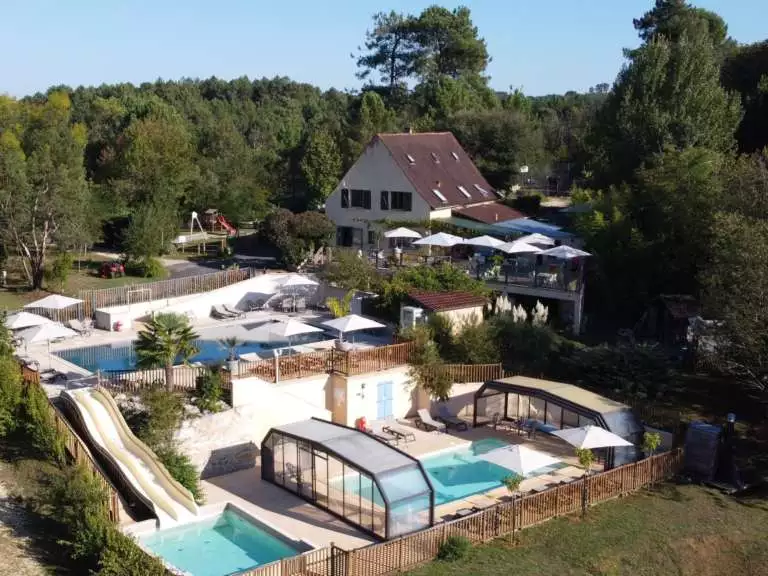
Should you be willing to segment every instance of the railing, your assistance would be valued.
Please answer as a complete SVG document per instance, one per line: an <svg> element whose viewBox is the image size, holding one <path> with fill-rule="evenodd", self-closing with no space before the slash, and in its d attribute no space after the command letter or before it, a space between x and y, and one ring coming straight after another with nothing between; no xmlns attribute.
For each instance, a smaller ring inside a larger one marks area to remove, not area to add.
<svg viewBox="0 0 768 576"><path fill-rule="evenodd" d="M99 384L112 393L136 393L153 386L166 384L166 373L164 369L159 369L123 371L111 371L99 372ZM197 378L207 373L209 368L202 366L190 366L180 365L173 368L173 391L190 395L196 388ZM220 370L221 384L224 394L224 401L231 404L231 374L225 370Z"/></svg>
<svg viewBox="0 0 768 576"><path fill-rule="evenodd" d="M347 565L347 557L349 553L331 544L331 546L313 550L297 556L276 561L254 569L237 573L236 576L303 576L307 575L320 576L344 576L348 574Z"/></svg>
<svg viewBox="0 0 768 576"><path fill-rule="evenodd" d="M482 382L503 378L504 374L501 362L493 364L448 364L443 367L449 374L453 382L457 384L461 383Z"/></svg>
<svg viewBox="0 0 768 576"><path fill-rule="evenodd" d="M529 269L525 271L517 270L513 266L504 265L500 266L486 266L479 269L472 267L470 272L480 280L508 285L513 285L569 292L579 292L582 287L582 281L579 273L568 270L556 272L545 271L543 267L538 270Z"/></svg>

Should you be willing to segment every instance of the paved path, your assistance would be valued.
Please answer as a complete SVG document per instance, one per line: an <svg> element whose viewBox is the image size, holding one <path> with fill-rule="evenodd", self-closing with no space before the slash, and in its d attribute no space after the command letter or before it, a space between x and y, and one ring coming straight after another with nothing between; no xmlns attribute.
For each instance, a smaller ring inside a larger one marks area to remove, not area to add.
<svg viewBox="0 0 768 576"><path fill-rule="evenodd" d="M6 486L0 480L0 576L43 576L49 573L34 559L29 549L29 528L28 517L22 505L9 496ZM0 468L8 465L0 462Z"/></svg>

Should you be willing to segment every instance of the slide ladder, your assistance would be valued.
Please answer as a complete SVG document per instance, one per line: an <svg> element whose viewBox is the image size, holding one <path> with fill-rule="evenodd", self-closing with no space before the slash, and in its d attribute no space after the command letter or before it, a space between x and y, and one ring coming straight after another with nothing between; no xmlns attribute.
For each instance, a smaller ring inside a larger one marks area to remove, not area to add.
<svg viewBox="0 0 768 576"><path fill-rule="evenodd" d="M88 387L81 389L62 391L61 395L76 411L85 431L96 450L115 465L140 500L144 502L156 516L161 528L195 520L199 511L191 493L174 479L152 451L130 431L110 393L98 388Z"/></svg>

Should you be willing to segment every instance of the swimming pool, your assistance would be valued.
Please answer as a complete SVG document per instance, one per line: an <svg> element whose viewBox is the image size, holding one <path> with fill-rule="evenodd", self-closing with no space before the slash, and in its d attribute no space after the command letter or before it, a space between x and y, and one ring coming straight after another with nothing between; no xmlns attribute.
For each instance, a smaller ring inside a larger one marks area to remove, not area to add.
<svg viewBox="0 0 768 576"><path fill-rule="evenodd" d="M127 342L109 345L92 346L63 350L54 354L91 372L102 371L126 371L136 369L136 359L132 340ZM194 342L199 351L190 361L201 362L205 364L216 364L225 362L229 352L216 340L201 339ZM236 348L237 354L242 354L254 352L258 353L288 346L289 342L277 341L245 341ZM291 338L290 346L320 341L329 337L322 333L311 333Z"/></svg>
<svg viewBox="0 0 768 576"><path fill-rule="evenodd" d="M467 447L423 458L422 463L432 483L435 493L435 505L440 505L503 486L503 478L515 474L508 469L483 460L479 456L493 450L507 446L507 443L499 439L490 438L473 442ZM537 470L534 475L543 474L560 467L556 465Z"/></svg>
<svg viewBox="0 0 768 576"><path fill-rule="evenodd" d="M226 508L221 515L203 521L158 531L139 537L139 541L152 552L177 568L194 576L223 576L246 570L307 551L311 547L304 543L289 540L267 526L248 519L230 508Z"/></svg>

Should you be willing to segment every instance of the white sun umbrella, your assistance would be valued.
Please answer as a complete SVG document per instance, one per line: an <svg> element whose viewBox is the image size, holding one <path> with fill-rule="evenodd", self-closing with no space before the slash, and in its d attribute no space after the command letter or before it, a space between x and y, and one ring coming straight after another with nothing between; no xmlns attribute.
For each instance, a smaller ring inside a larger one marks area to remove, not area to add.
<svg viewBox="0 0 768 576"><path fill-rule="evenodd" d="M291 274L280 282L280 289L285 290L292 296L294 310L296 303L296 296L300 289L318 285L318 282L308 277L298 274Z"/></svg>
<svg viewBox="0 0 768 576"><path fill-rule="evenodd" d="M7 328L14 330L32 327L50 323L53 322L46 317L28 312L22 311L8 316L5 323Z"/></svg>
<svg viewBox="0 0 768 576"><path fill-rule="evenodd" d="M50 322L19 331L19 337L24 341L25 346L35 343L48 342L49 368L50 366L50 358L51 354L50 345L51 341L66 338L77 336L76 332L58 323Z"/></svg>
<svg viewBox="0 0 768 576"><path fill-rule="evenodd" d="M539 233L534 233L518 238L517 241L521 241L530 244L538 245L543 246L554 246L555 242L553 238L547 236Z"/></svg>
<svg viewBox="0 0 768 576"><path fill-rule="evenodd" d="M487 235L483 235L478 237L469 239L462 241L462 244L486 248L497 249L506 243L496 238Z"/></svg>
<svg viewBox="0 0 768 576"><path fill-rule="evenodd" d="M415 239L419 239L423 236L419 232L403 227L399 227L399 228L385 232L384 236L387 238L396 238Z"/></svg>
<svg viewBox="0 0 768 576"><path fill-rule="evenodd" d="M561 461L547 454L530 448L524 445L512 445L493 450L479 456L479 458L512 471L521 476L526 476L539 469L560 463Z"/></svg>
<svg viewBox="0 0 768 576"><path fill-rule="evenodd" d="M567 260L580 257L592 256L587 252L565 245L562 245L542 251L540 254L544 256L549 256L560 259Z"/></svg>
<svg viewBox="0 0 768 576"><path fill-rule="evenodd" d="M441 247L451 247L457 244L463 243L465 239L451 234L441 232L420 239L413 242L414 245L436 246Z"/></svg>
<svg viewBox="0 0 768 576"><path fill-rule="evenodd" d="M82 303L83 300L70 297L58 294L52 294L39 300L29 303L24 306L25 309L38 308L56 310L60 310Z"/></svg>
<svg viewBox="0 0 768 576"><path fill-rule="evenodd" d="M370 329L382 328L386 327L385 325L373 320L355 314L352 314L321 323L323 325L338 331L342 336L344 333Z"/></svg>
<svg viewBox="0 0 768 576"><path fill-rule="evenodd" d="M505 243L498 247L497 249L508 254L534 254L542 252L542 249L538 247L520 240Z"/></svg>
<svg viewBox="0 0 768 576"><path fill-rule="evenodd" d="M595 449L600 448L632 446L632 443L605 429L594 425L588 425L583 427L565 429L552 432L552 434L562 439L573 446L580 449Z"/></svg>

